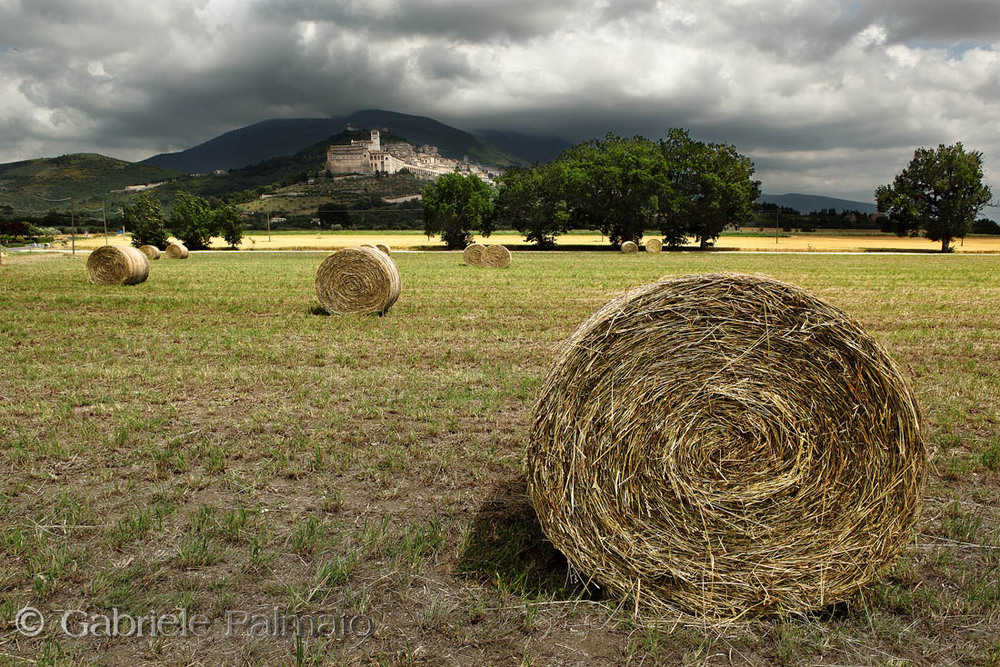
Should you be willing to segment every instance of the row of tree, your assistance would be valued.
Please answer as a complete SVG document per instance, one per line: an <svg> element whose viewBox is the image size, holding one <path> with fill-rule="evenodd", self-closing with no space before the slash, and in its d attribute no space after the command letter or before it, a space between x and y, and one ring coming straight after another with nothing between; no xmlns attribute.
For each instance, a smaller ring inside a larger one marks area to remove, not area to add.
<svg viewBox="0 0 1000 667"><path fill-rule="evenodd" d="M209 248L211 236L222 236L228 245L234 248L241 243L243 234L243 220L239 209L231 203L219 202L213 207L206 198L179 191L170 212L169 225L175 236L181 240L188 249L197 250ZM131 232L133 246L152 245L164 250L168 244L167 223L159 200L152 195L140 193L122 207L122 221L125 228Z"/></svg>
<svg viewBox="0 0 1000 667"><path fill-rule="evenodd" d="M761 182L753 179L754 163L730 145L696 141L683 129L671 129L666 139L655 142L640 136L625 138L612 135L572 147L552 162L527 169L511 169L501 176L495 189L473 175L446 174L423 190L425 234L438 235L452 248L464 248L474 230L487 237L499 224L518 230L528 241L544 247L553 245L557 236L571 229L598 229L615 247L626 241L640 242L646 229L658 229L668 246L681 246L693 237L703 248L712 244L728 224L742 225L753 219Z"/></svg>

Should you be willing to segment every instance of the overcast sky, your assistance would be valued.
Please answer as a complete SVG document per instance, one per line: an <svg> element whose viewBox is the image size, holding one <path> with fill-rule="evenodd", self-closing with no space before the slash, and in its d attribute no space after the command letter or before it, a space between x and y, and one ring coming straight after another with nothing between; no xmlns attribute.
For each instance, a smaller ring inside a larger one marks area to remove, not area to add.
<svg viewBox="0 0 1000 667"><path fill-rule="evenodd" d="M919 147L959 141L985 155L988 182L1000 198L1000 1L996 0L670 0L134 0L0 0L0 162L86 151L136 161L160 152L186 149L232 129L274 117L324 117L372 107L426 116L469 130L498 129L555 134L573 142L614 133L661 138L670 127L686 127L695 138L731 143L753 158L765 193L803 192L871 201L874 186L891 181Z"/></svg>

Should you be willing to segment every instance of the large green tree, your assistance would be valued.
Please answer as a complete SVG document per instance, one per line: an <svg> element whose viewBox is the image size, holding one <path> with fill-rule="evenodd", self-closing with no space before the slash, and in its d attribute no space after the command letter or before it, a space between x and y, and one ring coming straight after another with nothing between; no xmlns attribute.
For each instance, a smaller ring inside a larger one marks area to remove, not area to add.
<svg viewBox="0 0 1000 667"><path fill-rule="evenodd" d="M600 230L615 247L626 241L640 242L644 232L672 205L674 195L662 154L655 143L643 137L623 138L609 134L602 140L580 144L566 151L558 160L562 163L563 191L568 207L571 225Z"/></svg>
<svg viewBox="0 0 1000 667"><path fill-rule="evenodd" d="M990 202L992 195L990 188L983 183L982 153L977 151L966 152L961 142L950 146L940 145L936 148L918 148L908 166L896 176L891 184L880 186L874 191L878 210L888 215L890 228L901 236L921 233L931 241L941 241L941 252L949 252L954 238L964 238L983 207Z"/></svg>
<svg viewBox="0 0 1000 667"><path fill-rule="evenodd" d="M563 162L552 162L544 165L537 165L529 169L513 168L504 173L499 181L495 209L495 220L508 224L525 236L525 240L540 247L551 247L555 245L555 237L568 231L569 216L563 190Z"/></svg>
<svg viewBox="0 0 1000 667"><path fill-rule="evenodd" d="M235 205L228 203L221 203L212 211L213 219L213 224L215 232L222 235L227 244L234 249L241 243L243 235L243 221L242 216L239 210Z"/></svg>
<svg viewBox="0 0 1000 667"><path fill-rule="evenodd" d="M473 174L465 176L455 171L441 176L424 188L422 194L424 205L423 214L425 234L429 236L439 234L449 249L463 249L468 245L471 232L476 231L487 237L493 232L493 188Z"/></svg>
<svg viewBox="0 0 1000 667"><path fill-rule="evenodd" d="M191 250L199 250L209 248L211 237L217 233L215 226L215 219L208 201L201 197L183 191L178 193L171 211L171 226L176 236L182 240L187 248Z"/></svg>
<svg viewBox="0 0 1000 667"><path fill-rule="evenodd" d="M123 225L125 229L131 232L132 238L131 242L133 246L152 245L162 250L166 248L168 241L168 237L164 227L164 218L161 205L158 199L148 194L139 193L131 201L124 203L122 207Z"/></svg>
<svg viewBox="0 0 1000 667"><path fill-rule="evenodd" d="M755 169L752 161L738 152L731 144L705 143L691 139L685 130L673 129L660 144L676 195L673 206L661 218L661 230L669 246L684 244L689 236L694 237L703 249L713 244L728 224L742 225L754 218L756 210L756 201L760 194L760 181L753 179Z"/></svg>

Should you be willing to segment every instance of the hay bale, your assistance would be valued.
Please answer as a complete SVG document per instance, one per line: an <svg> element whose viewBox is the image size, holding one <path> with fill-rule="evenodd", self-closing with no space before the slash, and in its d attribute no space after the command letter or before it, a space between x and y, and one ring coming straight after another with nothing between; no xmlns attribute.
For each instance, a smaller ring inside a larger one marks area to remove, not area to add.
<svg viewBox="0 0 1000 667"><path fill-rule="evenodd" d="M494 268L506 268L510 266L512 257L510 252L504 245L491 245L486 247L481 262L483 266Z"/></svg>
<svg viewBox="0 0 1000 667"><path fill-rule="evenodd" d="M636 608L658 615L679 613L720 620L777 612L803 612L843 600L882 575L912 535L926 473L926 455L916 403L895 364L877 342L843 312L796 287L766 278L729 274L708 274L672 279L638 288L598 309L565 343L545 380L534 414L528 453L530 495L544 532L578 570L614 593L633 597Z"/></svg>
<svg viewBox="0 0 1000 667"><path fill-rule="evenodd" d="M387 255L391 255L390 247L386 244L382 243L375 244L376 248Z"/></svg>
<svg viewBox="0 0 1000 667"><path fill-rule="evenodd" d="M144 282L148 278L149 268L149 262L147 256L134 247L128 246L109 246L101 247L91 252L86 264L87 275L90 283L104 285L132 285Z"/></svg>
<svg viewBox="0 0 1000 667"><path fill-rule="evenodd" d="M647 253L660 253L662 250L662 241L657 238L650 238L645 243L645 249Z"/></svg>
<svg viewBox="0 0 1000 667"><path fill-rule="evenodd" d="M487 247L478 243L472 243L465 248L463 252L463 260L466 265L473 266L483 266L483 256Z"/></svg>
<svg viewBox="0 0 1000 667"><path fill-rule="evenodd" d="M189 251L181 242L173 242L167 245L165 252L168 258L175 259L188 259Z"/></svg>
<svg viewBox="0 0 1000 667"><path fill-rule="evenodd" d="M637 244L631 241L626 241L621 244L621 253L628 254L637 253L639 249L638 248Z"/></svg>
<svg viewBox="0 0 1000 667"><path fill-rule="evenodd" d="M384 314L399 297L401 284L399 272L393 260L384 253L374 248L360 247L342 249L330 255L321 263L315 278L316 293L322 307L330 314Z"/></svg>
<svg viewBox="0 0 1000 667"><path fill-rule="evenodd" d="M141 252L146 256L148 260L156 260L160 258L160 250L156 246L150 245L142 245L137 249Z"/></svg>

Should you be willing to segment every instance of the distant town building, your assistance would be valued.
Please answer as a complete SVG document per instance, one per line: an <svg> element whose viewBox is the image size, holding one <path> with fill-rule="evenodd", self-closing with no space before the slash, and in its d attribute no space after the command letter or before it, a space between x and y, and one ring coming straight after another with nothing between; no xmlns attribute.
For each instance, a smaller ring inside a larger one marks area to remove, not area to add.
<svg viewBox="0 0 1000 667"><path fill-rule="evenodd" d="M432 180L443 174L455 171L474 173L485 180L489 180L500 169L470 164L467 158L461 162L453 159L442 157L435 146L425 145L418 148L406 142L393 142L382 148L380 130L371 130L370 140L352 140L350 144L329 146L325 168L331 174L349 173L364 174L374 174L378 173L395 174L405 170L419 177Z"/></svg>

